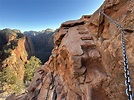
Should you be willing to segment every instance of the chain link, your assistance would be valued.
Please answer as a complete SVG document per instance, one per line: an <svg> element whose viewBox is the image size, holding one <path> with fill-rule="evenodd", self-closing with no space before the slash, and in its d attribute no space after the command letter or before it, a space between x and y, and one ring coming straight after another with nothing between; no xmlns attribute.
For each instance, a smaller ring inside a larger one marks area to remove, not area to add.
<svg viewBox="0 0 134 100"><path fill-rule="evenodd" d="M126 93L128 97L128 100L132 100L132 91L130 79L130 74L128 65L128 61L126 53L126 49L124 36L124 32L123 29L121 35L122 45L122 49L124 61L124 70L125 82L126 88L127 86Z"/></svg>
<svg viewBox="0 0 134 100"><path fill-rule="evenodd" d="M127 88L126 89L126 95L128 96L128 100L132 100L133 96L132 87L131 89L130 75L128 64L127 54L126 53L126 49L124 35L124 28L122 26L112 19L101 10L99 12L99 17L101 13L102 14L107 18L119 28L121 29L121 36L122 46L122 50L124 62L124 72L125 80L125 84Z"/></svg>

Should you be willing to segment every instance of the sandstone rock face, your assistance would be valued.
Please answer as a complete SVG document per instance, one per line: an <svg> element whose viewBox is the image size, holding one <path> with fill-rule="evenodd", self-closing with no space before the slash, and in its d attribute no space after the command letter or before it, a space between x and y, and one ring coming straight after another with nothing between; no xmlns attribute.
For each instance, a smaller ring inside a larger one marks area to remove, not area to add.
<svg viewBox="0 0 134 100"><path fill-rule="evenodd" d="M127 100L127 97L125 93L124 75L123 66L123 61L121 47L121 31L112 23L108 21L108 19L101 15L101 21L100 25L98 25L98 11L97 11L91 16L84 16L79 20L74 21L64 22L58 30L54 37L55 48L53 49L52 54L47 62L41 68L36 71L34 78L26 93L16 97L13 97L12 100L45 100L48 93L48 100ZM133 46L134 40L134 31L133 33L134 25L134 0L106 0L101 7L104 12L113 19L119 23L127 30L125 36L126 45L130 71L132 88L134 91L134 44ZM98 26L100 27L99 33L98 30ZM51 74L52 71L52 76Z"/></svg>
<svg viewBox="0 0 134 100"><path fill-rule="evenodd" d="M15 79L18 80L18 84L23 84L24 74L24 69L25 69L24 65L28 58L32 55L33 55L33 49L32 45L30 41L26 36L21 33L16 33L19 32L19 31L8 29L5 29L0 31L0 40L3 40L1 41L0 42L1 42L0 57L0 73L4 69L8 67L10 69L9 72L7 71L9 74L10 76L10 74L18 78L18 79ZM1 99L1 95L0 93L0 97ZM13 79L10 80L16 80L14 79ZM0 88L1 90L1 85ZM1 82L0 84L2 84Z"/></svg>

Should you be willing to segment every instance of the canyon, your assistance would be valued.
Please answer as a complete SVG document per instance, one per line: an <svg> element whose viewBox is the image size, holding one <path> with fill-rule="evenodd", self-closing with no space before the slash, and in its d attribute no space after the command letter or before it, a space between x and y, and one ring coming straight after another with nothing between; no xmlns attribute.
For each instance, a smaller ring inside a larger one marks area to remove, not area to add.
<svg viewBox="0 0 134 100"><path fill-rule="evenodd" d="M105 0L102 6L95 12L91 15L83 15L80 19L63 22L59 28L54 35L54 47L48 61L44 63L44 65L36 70L33 79L31 83L24 93L16 96L15 94L10 95L6 100L125 100L127 99L124 73L123 62L122 48L121 37L121 30L117 27L104 16L101 14L99 17L99 11L100 9L111 18L120 24L125 30L125 40L129 66L131 82L132 90L134 90L134 44L133 46L134 40L134 0Z"/></svg>
<svg viewBox="0 0 134 100"><path fill-rule="evenodd" d="M51 52L54 46L53 39L53 35L55 32L55 31L49 28L45 29L47 30L37 31L25 31L23 34L27 35L31 40L34 48L35 53L34 51L34 55L40 59L43 63L47 61L48 60L50 55L51 55Z"/></svg>

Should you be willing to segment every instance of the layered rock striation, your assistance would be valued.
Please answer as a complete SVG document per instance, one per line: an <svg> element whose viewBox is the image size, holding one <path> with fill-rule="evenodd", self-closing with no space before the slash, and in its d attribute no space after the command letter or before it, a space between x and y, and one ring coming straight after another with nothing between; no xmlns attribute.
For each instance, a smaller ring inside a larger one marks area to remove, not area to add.
<svg viewBox="0 0 134 100"><path fill-rule="evenodd" d="M54 44L55 46L49 59L42 67L35 72L34 78L31 84L27 89L26 93L23 94L16 97L12 95L12 100L47 100L63 100L126 100L127 98L125 91L126 87L124 83L125 77L124 78L123 62L123 58L121 48L121 30L118 28L106 18L102 14L101 16L100 23L98 23L98 17L99 11L98 13L98 9L93 15L89 16L87 15L78 20L64 22L58 30L56 34L54 34ZM122 26L124 27L126 31L125 36L126 46L129 63L130 74L131 78L132 89L134 90L134 44L133 46L134 40L134 16L133 18L134 12L134 0L106 0L100 9L101 9L109 16L116 21Z"/></svg>

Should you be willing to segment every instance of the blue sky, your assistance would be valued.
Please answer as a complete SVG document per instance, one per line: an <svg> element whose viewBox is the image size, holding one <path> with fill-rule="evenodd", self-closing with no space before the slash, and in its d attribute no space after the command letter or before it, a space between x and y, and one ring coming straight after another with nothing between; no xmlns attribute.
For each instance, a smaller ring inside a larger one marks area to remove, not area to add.
<svg viewBox="0 0 134 100"><path fill-rule="evenodd" d="M61 24L62 22L70 20L78 19L83 15L89 15L99 8L104 1L105 0L0 0L0 29L7 28L15 29L19 29L22 31L34 30L36 31L43 30L47 28L51 28L54 29L58 28Z"/></svg>

